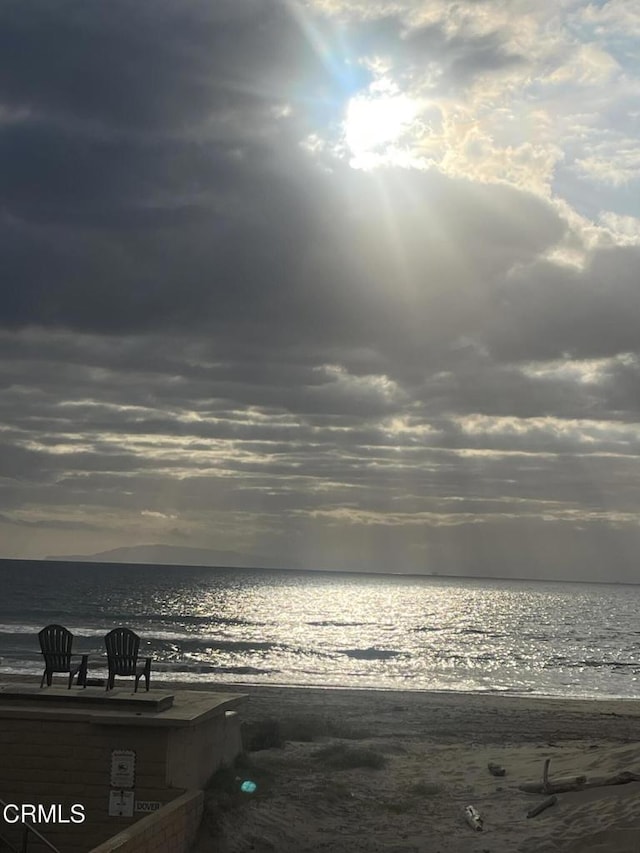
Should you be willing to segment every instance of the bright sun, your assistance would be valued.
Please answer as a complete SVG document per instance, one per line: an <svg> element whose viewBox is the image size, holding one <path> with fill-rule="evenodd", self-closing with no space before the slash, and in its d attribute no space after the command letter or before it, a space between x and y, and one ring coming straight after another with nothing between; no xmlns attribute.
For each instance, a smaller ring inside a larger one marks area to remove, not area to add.
<svg viewBox="0 0 640 853"><path fill-rule="evenodd" d="M401 137L415 119L416 111L416 103L406 96L390 90L377 90L372 87L368 93L355 96L349 101L343 127L345 143L352 157L351 164L354 168L372 168L378 165L387 165L406 160L406 152L402 152L397 145Z"/></svg>

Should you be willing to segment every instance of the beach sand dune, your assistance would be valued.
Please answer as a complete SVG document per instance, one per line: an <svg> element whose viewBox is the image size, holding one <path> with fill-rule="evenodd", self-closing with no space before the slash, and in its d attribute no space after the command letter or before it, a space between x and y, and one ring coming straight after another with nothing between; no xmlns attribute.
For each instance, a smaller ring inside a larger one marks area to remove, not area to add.
<svg viewBox="0 0 640 853"><path fill-rule="evenodd" d="M242 713L252 737L266 720L277 745L249 753L247 764L235 769L225 782L236 790L222 804L214 789L208 797L208 815L195 853L216 849L221 853L341 851L400 853L515 853L628 853L640 851L640 782L557 794L557 803L532 819L526 813L545 799L545 794L524 793L518 785L541 780L545 759L550 758L550 780L610 776L625 770L640 773L640 704L633 702L586 702L455 695L257 688ZM475 833L465 822L465 806L473 805L484 818L484 831ZM244 778L258 782L255 794L242 794L238 789ZM490 761L505 767L505 777L494 777L487 768Z"/></svg>

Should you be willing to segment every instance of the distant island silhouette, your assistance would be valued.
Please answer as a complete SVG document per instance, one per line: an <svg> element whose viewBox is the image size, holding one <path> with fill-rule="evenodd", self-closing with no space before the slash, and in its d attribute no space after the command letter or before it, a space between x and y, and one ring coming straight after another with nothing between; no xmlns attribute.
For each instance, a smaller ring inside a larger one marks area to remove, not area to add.
<svg viewBox="0 0 640 853"><path fill-rule="evenodd" d="M259 555L223 550L156 544L142 545L116 548L91 554L51 555L44 558L49 561L107 562L199 566L227 566L231 568L259 567L278 567L274 560Z"/></svg>

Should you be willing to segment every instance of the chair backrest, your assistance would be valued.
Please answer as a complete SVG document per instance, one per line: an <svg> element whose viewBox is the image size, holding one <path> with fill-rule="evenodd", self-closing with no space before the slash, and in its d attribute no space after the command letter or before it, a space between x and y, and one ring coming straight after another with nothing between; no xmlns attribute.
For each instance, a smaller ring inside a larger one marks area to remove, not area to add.
<svg viewBox="0 0 640 853"><path fill-rule="evenodd" d="M118 675L135 675L140 639L138 635L128 628L120 627L112 630L105 637L105 644L107 652L108 666L110 671Z"/></svg>
<svg viewBox="0 0 640 853"><path fill-rule="evenodd" d="M51 624L42 629L38 634L41 650L45 660L46 668L52 671L63 672L70 670L71 653L73 640L73 634L63 626L56 624Z"/></svg>

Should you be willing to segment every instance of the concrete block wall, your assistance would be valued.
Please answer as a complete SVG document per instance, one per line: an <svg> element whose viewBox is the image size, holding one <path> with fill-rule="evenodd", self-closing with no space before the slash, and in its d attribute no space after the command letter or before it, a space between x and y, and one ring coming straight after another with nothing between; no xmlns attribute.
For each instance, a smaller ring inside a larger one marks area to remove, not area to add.
<svg viewBox="0 0 640 853"><path fill-rule="evenodd" d="M190 791L166 805L158 811L142 819L134 825L91 850L90 853L186 853L195 840L202 817L204 797L202 791Z"/></svg>
<svg viewBox="0 0 640 853"><path fill-rule="evenodd" d="M169 733L167 748L167 772L166 781L169 786L188 789L205 787L214 772L222 765L231 764L235 758L242 750L242 743L239 713L230 709L222 715L208 719L196 727L174 729Z"/></svg>

